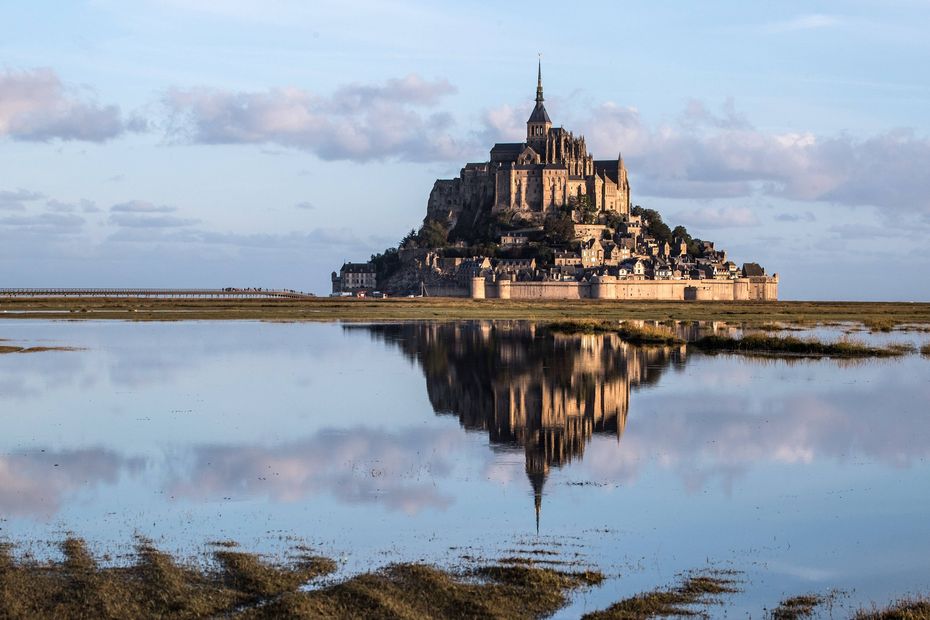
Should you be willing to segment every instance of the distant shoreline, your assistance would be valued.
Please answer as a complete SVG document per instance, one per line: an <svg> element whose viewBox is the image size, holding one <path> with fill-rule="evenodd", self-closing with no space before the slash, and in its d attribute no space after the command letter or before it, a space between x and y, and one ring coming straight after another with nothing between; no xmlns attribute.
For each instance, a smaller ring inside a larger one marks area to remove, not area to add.
<svg viewBox="0 0 930 620"><path fill-rule="evenodd" d="M325 297L304 299L224 299L210 300L47 297L43 298L0 298L0 319L121 320L157 321L198 320L344 321L441 320L514 320L547 321L568 319L633 320L700 320L755 324L774 322L809 325L842 322L865 322L878 320L902 327L909 325L930 325L930 302L806 302L802 301L752 302L561 300L531 301L505 300L477 300L450 298L358 299Z"/></svg>

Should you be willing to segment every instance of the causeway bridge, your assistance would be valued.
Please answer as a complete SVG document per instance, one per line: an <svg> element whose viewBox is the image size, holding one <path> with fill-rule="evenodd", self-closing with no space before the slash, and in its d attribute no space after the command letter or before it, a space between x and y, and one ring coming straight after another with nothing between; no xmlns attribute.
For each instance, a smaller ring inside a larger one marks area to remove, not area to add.
<svg viewBox="0 0 930 620"><path fill-rule="evenodd" d="M199 289L121 288L0 288L0 299L7 298L99 298L172 299L281 299L298 300L315 298L313 294L286 289L240 288L229 287L221 289Z"/></svg>

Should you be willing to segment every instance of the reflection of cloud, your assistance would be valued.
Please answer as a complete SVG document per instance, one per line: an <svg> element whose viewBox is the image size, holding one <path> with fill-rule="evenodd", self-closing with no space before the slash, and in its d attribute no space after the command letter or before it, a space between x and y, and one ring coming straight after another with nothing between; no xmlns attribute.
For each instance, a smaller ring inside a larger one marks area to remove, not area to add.
<svg viewBox="0 0 930 620"><path fill-rule="evenodd" d="M913 403L930 401L928 389L902 383L892 389L814 394L786 397L776 394L759 402L747 395L703 393L699 406L690 397L665 398L650 415L631 419L619 451L614 444L594 444L586 455L586 465L600 475L627 482L634 480L645 466L654 465L677 472L688 490L699 490L716 478L728 488L734 478L763 463L802 464L828 460L839 462L864 459L895 467L909 467L915 460L930 457L930 417L913 409Z"/></svg>
<svg viewBox="0 0 930 620"><path fill-rule="evenodd" d="M296 501L321 493L328 493L347 503L379 502L391 509L414 514L426 508L446 508L454 500L435 489L435 479L448 476L452 469L451 454L461 446L459 432L415 429L395 433L359 428L346 431L323 431L309 438L271 446L233 446L205 445L193 449L193 464L183 472L178 472L167 485L173 494L190 497L219 496L236 496L265 497L284 502Z"/></svg>
<svg viewBox="0 0 930 620"><path fill-rule="evenodd" d="M55 452L35 451L23 454L0 455L0 513L5 515L26 516L50 516L57 512L65 495L81 489L102 484L115 484L122 472L138 472L144 464L141 459L123 457L109 450L96 448Z"/></svg>

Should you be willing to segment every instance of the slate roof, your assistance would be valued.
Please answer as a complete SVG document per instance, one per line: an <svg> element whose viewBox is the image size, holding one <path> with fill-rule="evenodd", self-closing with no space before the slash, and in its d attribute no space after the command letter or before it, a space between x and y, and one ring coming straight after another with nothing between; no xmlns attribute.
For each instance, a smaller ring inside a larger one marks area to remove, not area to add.
<svg viewBox="0 0 930 620"><path fill-rule="evenodd" d="M527 122L530 123L547 123L551 124L551 120L546 110L542 101L537 101L535 106Z"/></svg>
<svg viewBox="0 0 930 620"><path fill-rule="evenodd" d="M341 273L375 273L375 268L369 263L344 263L341 269Z"/></svg>
<svg viewBox="0 0 930 620"><path fill-rule="evenodd" d="M520 154L526 147L526 143L496 143L492 148L490 152L491 160L495 162L508 161L515 161Z"/></svg>
<svg viewBox="0 0 930 620"><path fill-rule="evenodd" d="M618 181L618 164L617 160L594 160L594 170L596 175L606 175L612 182L617 183Z"/></svg>

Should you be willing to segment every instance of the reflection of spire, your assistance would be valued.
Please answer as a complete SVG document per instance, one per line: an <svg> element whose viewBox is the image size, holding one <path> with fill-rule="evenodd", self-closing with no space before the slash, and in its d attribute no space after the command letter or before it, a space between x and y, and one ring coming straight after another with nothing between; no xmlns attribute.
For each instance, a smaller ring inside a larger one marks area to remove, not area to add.
<svg viewBox="0 0 930 620"><path fill-rule="evenodd" d="M528 470L527 474L532 486L534 495L535 514L536 522L536 530L538 536L539 530L541 510L543 490L547 477L547 473L543 471L532 472Z"/></svg>
<svg viewBox="0 0 930 620"><path fill-rule="evenodd" d="M526 460L525 463L525 469L533 490L536 519L536 523L537 535L539 532L539 528L543 490L549 471L549 463L544 452L534 448L537 442L528 442L525 447Z"/></svg>

